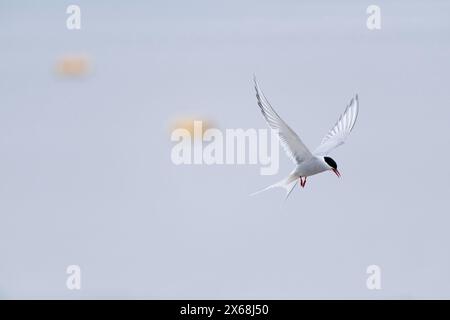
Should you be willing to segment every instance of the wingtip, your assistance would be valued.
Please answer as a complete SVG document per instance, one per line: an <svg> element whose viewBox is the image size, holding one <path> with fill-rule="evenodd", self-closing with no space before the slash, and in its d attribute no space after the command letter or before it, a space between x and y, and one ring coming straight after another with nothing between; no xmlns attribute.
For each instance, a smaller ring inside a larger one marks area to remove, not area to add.
<svg viewBox="0 0 450 320"><path fill-rule="evenodd" d="M260 90L259 84L256 78L256 76L254 73L253 80L254 84L254 88L256 92L257 99L259 100L259 97L261 89Z"/></svg>
<svg viewBox="0 0 450 320"><path fill-rule="evenodd" d="M352 107L354 103L355 99L355 97L352 97L350 101L347 106L347 109L346 110Z"/></svg>
<svg viewBox="0 0 450 320"><path fill-rule="evenodd" d="M352 107L356 101L356 107L359 103L359 98L357 93L356 92L355 96L352 97L348 106L348 108Z"/></svg>

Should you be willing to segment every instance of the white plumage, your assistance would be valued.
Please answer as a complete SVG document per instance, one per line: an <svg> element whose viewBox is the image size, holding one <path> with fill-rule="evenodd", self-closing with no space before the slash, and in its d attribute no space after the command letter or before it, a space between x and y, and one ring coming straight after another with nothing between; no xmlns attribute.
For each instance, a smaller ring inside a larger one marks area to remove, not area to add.
<svg viewBox="0 0 450 320"><path fill-rule="evenodd" d="M358 95L351 99L349 104L334 126L322 140L321 144L312 153L306 146L299 137L282 119L276 112L271 105L260 88L255 76L254 80L257 102L266 121L270 128L277 131L282 146L289 158L293 161L296 166L289 176L281 181L255 193L254 194L276 187L281 187L285 188L287 193L286 199L294 188L298 179L303 188L306 183L306 177L325 171L331 170L340 176L337 166L334 160L327 156L332 150L343 144L354 127L356 122L359 110L359 104Z"/></svg>

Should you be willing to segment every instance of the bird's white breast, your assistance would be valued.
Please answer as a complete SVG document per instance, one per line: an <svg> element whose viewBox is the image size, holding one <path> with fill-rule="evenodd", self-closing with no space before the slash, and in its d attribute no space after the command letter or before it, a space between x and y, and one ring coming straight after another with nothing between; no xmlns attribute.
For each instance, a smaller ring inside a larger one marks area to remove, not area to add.
<svg viewBox="0 0 450 320"><path fill-rule="evenodd" d="M298 176L302 176L302 177L314 175L325 171L330 169L328 165L324 162L322 158L314 157L301 163L296 167L295 172Z"/></svg>

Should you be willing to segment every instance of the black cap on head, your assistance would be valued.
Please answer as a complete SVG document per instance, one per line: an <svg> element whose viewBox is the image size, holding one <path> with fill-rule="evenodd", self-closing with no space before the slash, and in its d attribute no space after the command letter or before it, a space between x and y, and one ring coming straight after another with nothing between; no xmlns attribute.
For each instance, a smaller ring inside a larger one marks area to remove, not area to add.
<svg viewBox="0 0 450 320"><path fill-rule="evenodd" d="M324 160L328 165L334 169L337 169L337 164L332 158L328 157L324 157Z"/></svg>

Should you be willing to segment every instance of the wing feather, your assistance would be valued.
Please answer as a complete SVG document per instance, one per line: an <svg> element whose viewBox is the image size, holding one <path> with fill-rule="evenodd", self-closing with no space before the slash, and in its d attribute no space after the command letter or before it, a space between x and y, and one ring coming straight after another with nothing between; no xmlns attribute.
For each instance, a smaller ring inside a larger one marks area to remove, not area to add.
<svg viewBox="0 0 450 320"><path fill-rule="evenodd" d="M296 165L303 161L312 157L311 153L298 136L281 118L272 107L257 83L255 76L254 80L257 102L266 121L270 128L274 130L277 130L279 138L283 148L288 156Z"/></svg>
<svg viewBox="0 0 450 320"><path fill-rule="evenodd" d="M343 144L353 129L357 119L359 111L359 105L358 94L350 101L350 104L346 108L343 114L339 118L339 119L333 127L322 140L321 144L317 147L313 153L320 156L325 156L334 149Z"/></svg>

